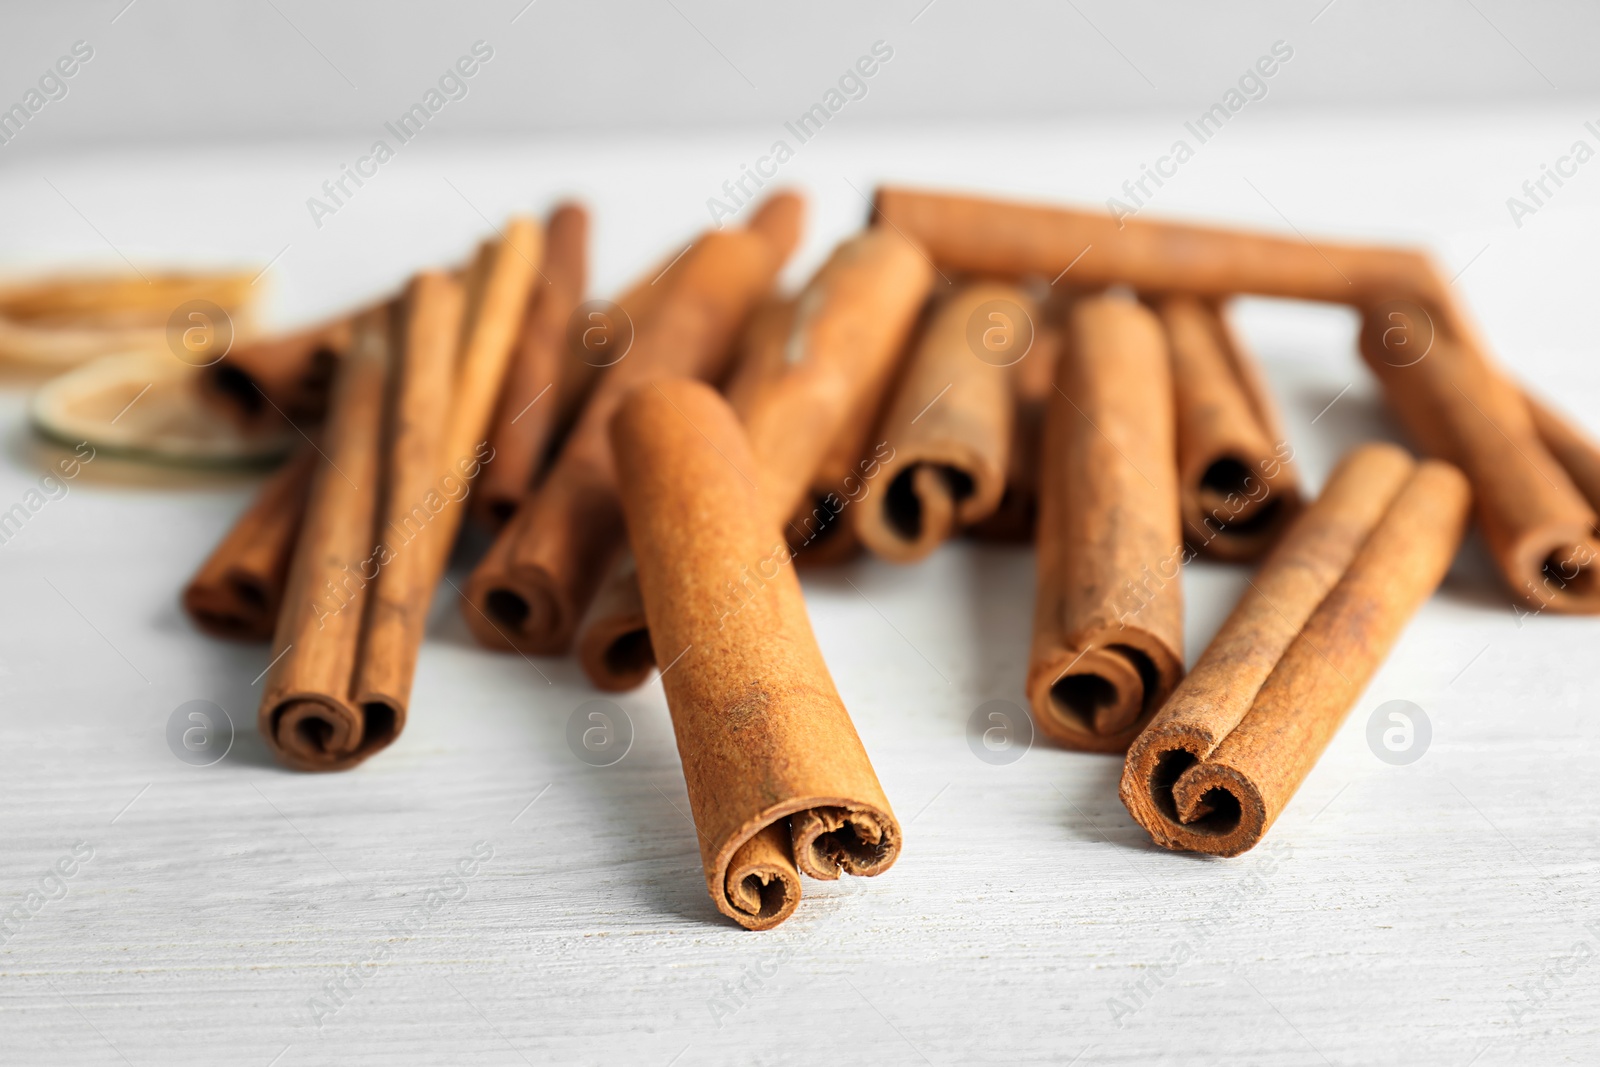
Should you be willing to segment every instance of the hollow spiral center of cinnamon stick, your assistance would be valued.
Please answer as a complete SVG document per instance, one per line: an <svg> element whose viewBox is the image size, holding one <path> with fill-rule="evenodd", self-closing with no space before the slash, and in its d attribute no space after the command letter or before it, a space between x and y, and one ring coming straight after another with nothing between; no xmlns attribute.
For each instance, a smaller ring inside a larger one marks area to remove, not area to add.
<svg viewBox="0 0 1600 1067"><path fill-rule="evenodd" d="M265 408L264 395L248 373L231 364L222 364L211 371L211 385L215 391L236 403L245 414L251 416L260 414Z"/></svg>
<svg viewBox="0 0 1600 1067"><path fill-rule="evenodd" d="M1071 667L1050 688L1050 707L1063 721L1075 729L1098 735L1111 735L1126 729L1137 720L1158 688L1158 672L1146 654L1125 645L1090 650L1080 655Z"/></svg>
<svg viewBox="0 0 1600 1067"><path fill-rule="evenodd" d="M320 700L289 700L276 710L272 719L272 733L279 749L290 761L311 769L340 769L358 762L363 754L387 745L398 731L396 710L381 702L368 702L355 709L332 706Z"/></svg>
<svg viewBox="0 0 1600 1067"><path fill-rule="evenodd" d="M742 910L760 919L765 919L777 914L783 909L790 887L782 872L776 870L760 869L747 872L729 892L729 899Z"/></svg>
<svg viewBox="0 0 1600 1067"><path fill-rule="evenodd" d="M1584 600L1600 597L1600 555L1593 543L1565 545L1551 551L1541 563L1540 574L1545 598Z"/></svg>
<svg viewBox="0 0 1600 1067"><path fill-rule="evenodd" d="M1168 820L1194 833L1220 836L1234 832L1240 824L1242 808L1239 798L1220 783L1196 787L1197 783L1186 782L1184 802L1180 804L1178 783L1187 776L1194 780L1201 776L1189 774L1200 762L1188 749L1177 748L1160 753L1149 781L1151 800Z"/></svg>
<svg viewBox="0 0 1600 1067"><path fill-rule="evenodd" d="M534 586L517 589L501 586L489 589L484 598L484 611L497 627L519 636L558 631L562 628L563 616L560 602L548 589Z"/></svg>
<svg viewBox="0 0 1600 1067"><path fill-rule="evenodd" d="M941 540L948 537L954 524L956 507L975 492L975 480L965 470L946 464L914 463L902 470L891 482L885 497L885 515L889 529L907 541L919 542L926 536Z"/></svg>
<svg viewBox="0 0 1600 1067"><path fill-rule="evenodd" d="M837 879L841 871L858 876L873 876L891 864L898 849L892 828L888 827L872 812L832 807L821 807L798 812L790 819L796 865L804 874L821 879Z"/></svg>
<svg viewBox="0 0 1600 1067"><path fill-rule="evenodd" d="M648 629L637 629L625 632L615 637L606 647L604 654L605 665L608 671L617 675L630 675L647 671L657 663Z"/></svg>
<svg viewBox="0 0 1600 1067"><path fill-rule="evenodd" d="M1275 493L1248 464L1235 456L1223 455L1214 459L1202 472L1197 497L1203 523L1208 527L1236 535L1248 535L1271 527L1281 510L1283 501L1281 493Z"/></svg>

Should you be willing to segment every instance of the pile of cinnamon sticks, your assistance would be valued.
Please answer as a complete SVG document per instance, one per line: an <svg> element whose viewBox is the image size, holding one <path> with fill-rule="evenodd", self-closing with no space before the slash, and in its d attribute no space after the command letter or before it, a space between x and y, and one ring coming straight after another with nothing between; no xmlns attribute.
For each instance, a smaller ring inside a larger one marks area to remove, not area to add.
<svg viewBox="0 0 1600 1067"><path fill-rule="evenodd" d="M804 203L792 192L772 195L740 226L708 231L646 270L616 301L585 301L587 214L565 203L545 223L515 218L463 268L419 274L394 298L311 330L242 347L207 373L206 393L246 423L286 418L306 433L306 448L268 483L185 591L185 607L203 630L272 643L260 733L291 767L348 769L390 744L403 728L426 613L467 515L498 533L460 592L464 619L484 646L538 655L575 651L599 689L632 689L661 668L713 902L753 930L779 924L800 902L800 876L877 875L898 858L902 833L818 650L794 571L870 553L914 562L956 535L1034 543L1039 568L1027 693L1038 730L1068 749L1127 754L1120 795L1130 812L1163 846L1234 855L1255 845L1280 813L1411 616L1447 572L1472 506L1512 594L1530 610L1600 613L1600 447L1506 378L1426 256L1401 249L1342 245L886 187L866 228L841 243L797 294L779 293L775 279L800 238ZM1264 380L1227 320L1226 300L1239 293L1347 303L1362 313L1361 349L1423 460L1380 443L1355 449L1309 502ZM1196 556L1260 566L1226 624L1185 677L1181 571Z"/></svg>

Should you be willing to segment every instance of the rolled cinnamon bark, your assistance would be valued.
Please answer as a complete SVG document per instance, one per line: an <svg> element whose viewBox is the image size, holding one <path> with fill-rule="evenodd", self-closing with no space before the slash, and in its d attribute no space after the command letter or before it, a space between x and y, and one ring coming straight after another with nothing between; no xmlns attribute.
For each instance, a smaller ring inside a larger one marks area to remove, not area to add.
<svg viewBox="0 0 1600 1067"><path fill-rule="evenodd" d="M725 392L744 425L760 472L759 484L767 518L775 525L790 517L837 438L852 431L842 424L852 411L882 396L932 282L932 273L921 253L890 231L867 231L841 244L796 300L774 304L756 315L744 337L742 355ZM610 575L579 629L577 647L585 672L599 689L617 691L643 684L655 662L631 559L623 560Z"/></svg>
<svg viewBox="0 0 1600 1067"><path fill-rule="evenodd" d="M1086 287L1124 283L1142 291L1191 293L1221 298L1242 292L1299 299L1357 303L1406 297L1448 304L1447 287L1425 255L1410 250L1319 241L1315 245L1301 238L1134 218L1117 218L1101 210L1083 210L893 187L878 188L873 215L923 246L940 267L1001 278L1034 275L1057 280L1070 266L1072 283Z"/></svg>
<svg viewBox="0 0 1600 1067"><path fill-rule="evenodd" d="M308 446L294 456L264 484L256 497L190 581L182 595L183 606L197 626L214 636L242 640L270 640L273 636L290 561L316 465L317 453Z"/></svg>
<svg viewBox="0 0 1600 1067"><path fill-rule="evenodd" d="M448 518L461 512L442 496L440 474L451 424L444 416L451 406L465 297L459 282L441 273L417 276L406 291L403 324L385 321L381 311L359 319L357 340L341 364L323 443L326 458L317 473L291 570L259 716L260 733L282 762L301 770L347 770L393 741L403 729L426 615L444 551L438 546L454 535Z"/></svg>
<svg viewBox="0 0 1600 1067"><path fill-rule="evenodd" d="M865 551L851 510L874 492L882 492L882 461L895 454L890 443L873 437L887 398L880 396L854 410L820 464L807 496L785 524L784 533L799 566L832 566L850 561Z"/></svg>
<svg viewBox="0 0 1600 1067"><path fill-rule="evenodd" d="M1566 417L1536 397L1524 393L1532 421L1541 440L1565 471L1593 509L1600 512L1600 444Z"/></svg>
<svg viewBox="0 0 1600 1067"><path fill-rule="evenodd" d="M463 613L475 637L485 645L535 653L564 652L625 536L606 426L625 396L643 385L676 377L719 378L742 322L770 286L782 262L770 241L757 230L730 228L705 233L659 283L668 288L656 296L642 320L636 320L632 349L604 375L540 488L528 496L467 582Z"/></svg>
<svg viewBox="0 0 1600 1067"><path fill-rule="evenodd" d="M1025 543L1033 540L1037 524L1040 451L1046 412L1054 392L1055 376L1062 344L1061 326L1045 312L1039 323L1032 349L1015 367L1010 377L1014 408L1012 439L1008 454L1005 489L995 510L990 516L973 525L969 532L976 539L994 542Z"/></svg>
<svg viewBox="0 0 1600 1067"><path fill-rule="evenodd" d="M1038 585L1027 691L1039 729L1068 748L1121 753L1159 708L1183 674L1181 567L1186 560L1180 528L1170 361L1157 316L1137 303L1108 296L1081 300L1069 313L1067 342L1045 428L1037 548Z"/></svg>
<svg viewBox="0 0 1600 1067"><path fill-rule="evenodd" d="M1302 504L1290 446L1274 432L1278 419L1248 355L1240 349L1213 303L1189 296L1167 296L1155 302L1168 336L1173 368L1181 503L1185 540L1201 554L1227 561L1254 560L1269 547Z"/></svg>
<svg viewBox="0 0 1600 1067"><path fill-rule="evenodd" d="M566 202L552 211L547 225L541 282L533 286L489 438L495 459L484 469L476 487L475 513L496 530L508 521L539 472L561 417L560 403L581 404L587 395L576 390L563 389L560 378L576 361L568 358L565 349L570 319L582 299L586 283L588 214L581 205ZM586 376L591 389L594 379Z"/></svg>
<svg viewBox="0 0 1600 1067"><path fill-rule="evenodd" d="M624 546L618 553L598 591L579 624L575 639L575 652L582 669L595 687L608 692L627 691L645 683L657 665L636 575L636 566L631 552ZM765 353L774 350L781 352L793 322L796 301L773 295L760 303L742 332L729 380L737 379L746 366L767 361Z"/></svg>
<svg viewBox="0 0 1600 1067"><path fill-rule="evenodd" d="M651 634L674 665L662 678L685 775L707 886L718 909L748 929L767 929L787 919L801 899L800 873L833 880L842 872L870 877L888 869L899 855L901 831L815 643L800 590L776 524L767 520L755 481L760 471L731 408L707 385L679 379L642 387L622 407L611 429L621 490ZM761 589L746 601L731 603L727 588L752 566L760 575Z"/></svg>
<svg viewBox="0 0 1600 1067"><path fill-rule="evenodd" d="M326 410L330 385L339 359L351 343L353 317L343 317L304 330L266 338L242 345L202 372L199 381L202 394L243 423L252 426L284 418L297 425L321 421Z"/></svg>
<svg viewBox="0 0 1600 1067"><path fill-rule="evenodd" d="M279 616L258 722L259 734L282 762L298 769L342 769L390 743L395 735L393 716L389 708L360 708L351 703L351 682L356 670L370 568L362 570L371 548L379 494L382 415L390 348L388 314L382 309L364 313L356 322L352 344L339 364L321 444L322 457L311 489Z"/></svg>
<svg viewBox="0 0 1600 1067"><path fill-rule="evenodd" d="M442 485L448 478L470 483L497 457L490 436L493 416L508 375L520 327L543 257L544 233L534 218L519 216L509 220L498 239L485 242L466 279L465 312L460 320L460 349L454 365L451 399L435 473ZM429 550L432 554L430 590L443 575L465 515L465 508L452 506L440 514L440 530L430 539Z"/></svg>
<svg viewBox="0 0 1600 1067"><path fill-rule="evenodd" d="M1398 447L1373 444L1354 450L1338 467L1319 498L1291 525L1198 663L1128 753L1119 793L1131 814L1163 847L1237 856L1259 842L1294 794L1412 614L1441 581L1461 540L1470 502L1470 485L1457 469L1439 461L1414 462Z"/></svg>
<svg viewBox="0 0 1600 1067"><path fill-rule="evenodd" d="M1384 387L1385 395L1412 438L1424 452L1457 465L1472 483L1477 515L1498 568L1515 595L1532 608L1563 613L1600 613L1600 536L1596 535L1597 513L1541 438L1522 393L1490 359L1436 326L1431 333L1418 321L1400 321L1376 310L1363 317L1361 353Z"/></svg>
<svg viewBox="0 0 1600 1067"><path fill-rule="evenodd" d="M984 519L998 506L1005 487L1014 418L1011 378L1015 367L1032 350L1039 308L1023 289L998 283L976 282L956 291L935 311L898 384L876 436L893 447L893 457L883 463L882 491L868 496L854 514L857 535L874 553L898 563L923 559L959 529Z"/></svg>

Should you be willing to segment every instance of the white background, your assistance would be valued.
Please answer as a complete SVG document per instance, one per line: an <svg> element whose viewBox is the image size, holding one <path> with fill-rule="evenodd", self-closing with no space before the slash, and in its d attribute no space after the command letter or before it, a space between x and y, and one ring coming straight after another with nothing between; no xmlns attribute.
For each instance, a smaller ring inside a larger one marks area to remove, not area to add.
<svg viewBox="0 0 1600 1067"><path fill-rule="evenodd" d="M149 471L103 457L0 550L7 610L0 617L0 908L11 908L81 839L95 857L0 949L0 1061L24 1063L999 1063L1588 1063L1599 1054L1600 806L1593 793L1595 620L1516 616L1474 536L1260 850L1227 862L1157 852L1114 797L1119 761L1037 746L1010 767L981 764L967 748L966 720L984 700L1021 701L1033 587L1028 551L953 545L914 569L865 562L805 578L818 639L907 834L903 860L879 880L819 886L779 930L751 935L720 919L707 898L660 686L620 698L638 736L616 767L590 769L566 749L566 719L591 693L574 664L478 650L443 587L420 662L410 727L393 748L349 775L310 777L277 769L252 730L266 650L200 637L177 610L176 592L250 497L251 478ZM753 91L668 4L606 14L540 0L448 15L277 4L331 64L268 5L217 16L142 0L111 23L120 4L5 16L6 94L77 39L94 39L97 56L13 143L0 148L0 268L265 263L270 318L297 322L390 288L416 268L458 258L504 214L580 193L596 213L594 291L603 295L707 223L705 202L877 38L894 41L895 58L782 173L812 195L812 226L786 278L794 285L865 215L860 193L889 178L1102 205L1277 38L1293 41L1296 58L1159 192L1148 213L1426 245L1443 262L1502 358L1530 385L1600 432L1592 317L1600 174L1592 163L1517 228L1505 202L1599 118L1583 11L1410 4L1404 17L1356 4L1237 7L1210 17L1078 3L1115 48L1070 9L985 15L951 0L854 19L828 9L779 16L675 2L761 89ZM1341 310L1249 301L1239 316L1273 382L1312 485L1357 440L1393 436ZM471 88L318 230L304 201L477 37L506 41ZM26 429L27 378L0 390L0 510L21 498L57 454ZM180 764L163 739L172 710L192 698L216 701L241 728L229 758L206 770ZM1432 718L1433 744L1416 764L1391 768L1367 748L1366 718L1389 699L1414 700ZM1191 661L1243 588L1245 570L1199 564L1185 572ZM389 932L478 840L495 849L458 901L404 938ZM307 1003L327 981L388 948L345 1007L317 1028ZM1112 1003L1142 979L1155 996L1118 1025Z"/></svg>

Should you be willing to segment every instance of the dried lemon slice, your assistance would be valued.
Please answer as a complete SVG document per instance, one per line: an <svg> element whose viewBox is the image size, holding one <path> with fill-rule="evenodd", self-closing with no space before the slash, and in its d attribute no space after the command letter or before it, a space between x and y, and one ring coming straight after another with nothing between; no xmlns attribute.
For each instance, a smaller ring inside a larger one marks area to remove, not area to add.
<svg viewBox="0 0 1600 1067"><path fill-rule="evenodd" d="M22 282L0 283L0 361L65 368L105 354L138 351L159 353L172 349L190 325L185 310L193 306L205 309L207 318L225 326L227 337L250 334L254 293L250 276L239 271L211 274L159 274L151 276L73 275Z"/></svg>
<svg viewBox="0 0 1600 1067"><path fill-rule="evenodd" d="M31 421L41 434L72 446L85 440L99 449L138 458L201 466L264 464L284 457L299 436L290 428L248 432L202 397L198 388L198 370L168 355L154 356L143 352L103 357L48 382L37 391L31 405Z"/></svg>

